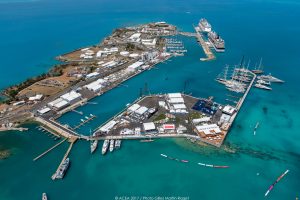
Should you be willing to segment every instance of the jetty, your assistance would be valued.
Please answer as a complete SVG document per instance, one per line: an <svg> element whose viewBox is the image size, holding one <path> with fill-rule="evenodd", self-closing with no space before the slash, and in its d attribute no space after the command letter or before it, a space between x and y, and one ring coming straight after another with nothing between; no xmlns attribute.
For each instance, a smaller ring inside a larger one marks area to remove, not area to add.
<svg viewBox="0 0 300 200"><path fill-rule="evenodd" d="M66 137L65 139L56 144L44 152L33 159L33 161L35 161L41 158L48 153L60 145L68 139Z"/></svg>
<svg viewBox="0 0 300 200"><path fill-rule="evenodd" d="M179 35L182 35L188 37L197 37L197 33L189 32L178 32Z"/></svg>
<svg viewBox="0 0 300 200"><path fill-rule="evenodd" d="M70 144L63 158L56 171L52 176L52 178L51 176L52 180L55 180L56 179L56 175L61 167L61 166L68 156L72 148L74 143L75 143L77 139L73 139L70 143Z"/></svg>
<svg viewBox="0 0 300 200"><path fill-rule="evenodd" d="M205 41L203 37L202 33L200 33L198 29L193 25L196 32L196 36L198 43L202 46L203 50L207 57L205 58L200 58L201 61L208 61L213 60L215 59L215 55L212 52L210 48L206 42Z"/></svg>
<svg viewBox="0 0 300 200"><path fill-rule="evenodd" d="M84 120L79 124L73 128L71 129L74 130L75 130L81 127L82 126L95 118L97 117L95 115L91 115L93 116L87 118L87 119Z"/></svg>
<svg viewBox="0 0 300 200"><path fill-rule="evenodd" d="M55 121L51 119L47 120L40 117L35 117L35 121L36 121L42 124L47 127L48 127L56 132L57 134L69 139L71 141L78 138L80 136L77 133L71 130L65 126L62 125Z"/></svg>

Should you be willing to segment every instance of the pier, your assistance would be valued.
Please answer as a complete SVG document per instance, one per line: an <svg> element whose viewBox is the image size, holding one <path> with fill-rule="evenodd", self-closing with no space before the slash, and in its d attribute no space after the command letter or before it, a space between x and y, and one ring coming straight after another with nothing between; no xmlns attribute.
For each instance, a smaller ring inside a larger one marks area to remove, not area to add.
<svg viewBox="0 0 300 200"><path fill-rule="evenodd" d="M81 127L82 126L95 118L97 117L94 115L92 115L92 116L83 121L79 124L73 128L71 129L74 130L75 130Z"/></svg>
<svg viewBox="0 0 300 200"><path fill-rule="evenodd" d="M41 154L33 159L33 161L35 161L41 158L48 153L61 144L67 140L67 138L65 138L65 139L56 144Z"/></svg>
<svg viewBox="0 0 300 200"><path fill-rule="evenodd" d="M72 111L78 114L83 115L83 112L82 111L78 111L74 109Z"/></svg>
<svg viewBox="0 0 300 200"><path fill-rule="evenodd" d="M74 143L75 143L77 139L75 139L72 141L71 142L68 149L67 150L63 158L56 171L52 176L52 178L51 176L52 180L55 180L56 179L56 175L61 167L61 166L65 160L68 156L72 148Z"/></svg>
<svg viewBox="0 0 300 200"><path fill-rule="evenodd" d="M253 77L246 91L242 97L239 101L236 106L236 109L239 111L244 101L253 85L254 82L257 76L256 74L250 71L248 72L253 75Z"/></svg>
<svg viewBox="0 0 300 200"><path fill-rule="evenodd" d="M197 37L197 33L187 32L178 32L178 34L189 37Z"/></svg>
<svg viewBox="0 0 300 200"><path fill-rule="evenodd" d="M77 139L79 135L75 132L62 125L55 121L50 119L51 120L47 120L40 117L35 117L35 121L36 121L53 130L58 134L62 136L71 140Z"/></svg>
<svg viewBox="0 0 300 200"><path fill-rule="evenodd" d="M60 135L56 134L55 132L44 126L40 126L41 129L43 129L48 132L55 136L55 137L60 138Z"/></svg>
<svg viewBox="0 0 300 200"><path fill-rule="evenodd" d="M257 76L256 74L250 71L247 72L251 74L252 76L253 74L253 77L250 83L247 88L247 89L242 97L240 98L235 107L236 111L236 113L234 113L234 114L231 118L229 122L230 123L230 127L227 129L229 130L235 119L238 113L246 98L249 93L250 89L251 89L255 80ZM225 139L227 135L227 133L230 131L226 131L226 132L222 141L222 144Z"/></svg>
<svg viewBox="0 0 300 200"><path fill-rule="evenodd" d="M196 27L194 25L194 28L196 32L196 36L198 43L202 46L203 50L207 57L208 58L200 58L201 61L208 61L213 60L215 59L215 55L212 52L210 48L206 42L205 41L202 34L198 31Z"/></svg>

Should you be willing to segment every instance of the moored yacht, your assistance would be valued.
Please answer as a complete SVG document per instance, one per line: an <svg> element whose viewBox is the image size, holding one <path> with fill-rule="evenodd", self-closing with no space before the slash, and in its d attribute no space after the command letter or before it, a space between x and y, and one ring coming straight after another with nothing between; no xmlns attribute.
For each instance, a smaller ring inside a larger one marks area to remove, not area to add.
<svg viewBox="0 0 300 200"><path fill-rule="evenodd" d="M107 139L105 140L104 140L102 148L102 154L104 155L107 151L109 143L109 140Z"/></svg>
<svg viewBox="0 0 300 200"><path fill-rule="evenodd" d="M109 150L111 153L114 149L114 140L110 140L110 146Z"/></svg>
<svg viewBox="0 0 300 200"><path fill-rule="evenodd" d="M271 82L280 83L284 83L284 81L275 77L270 74L268 75L262 75L258 77L258 79Z"/></svg>

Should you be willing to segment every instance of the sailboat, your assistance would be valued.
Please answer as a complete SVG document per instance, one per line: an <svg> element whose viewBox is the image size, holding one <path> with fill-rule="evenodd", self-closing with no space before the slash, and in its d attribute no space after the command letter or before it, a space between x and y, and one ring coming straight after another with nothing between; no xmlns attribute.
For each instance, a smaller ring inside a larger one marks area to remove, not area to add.
<svg viewBox="0 0 300 200"><path fill-rule="evenodd" d="M222 84L225 84L227 80L227 76L229 65L226 65L224 69L224 73L223 74L219 74L217 78L216 77L216 81L217 81Z"/></svg>
<svg viewBox="0 0 300 200"><path fill-rule="evenodd" d="M260 59L260 63L257 69L256 66L254 70L250 70L254 73L257 74L261 74L265 71L263 71L262 62L262 58Z"/></svg>

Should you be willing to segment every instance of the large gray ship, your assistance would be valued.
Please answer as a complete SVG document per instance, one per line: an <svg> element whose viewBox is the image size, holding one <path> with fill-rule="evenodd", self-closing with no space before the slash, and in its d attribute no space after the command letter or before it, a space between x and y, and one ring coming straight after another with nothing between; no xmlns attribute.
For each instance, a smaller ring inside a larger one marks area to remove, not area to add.
<svg viewBox="0 0 300 200"><path fill-rule="evenodd" d="M62 179L64 176L69 166L70 162L69 158L66 158L61 165L59 169L56 174L56 177L54 178L58 179Z"/></svg>

